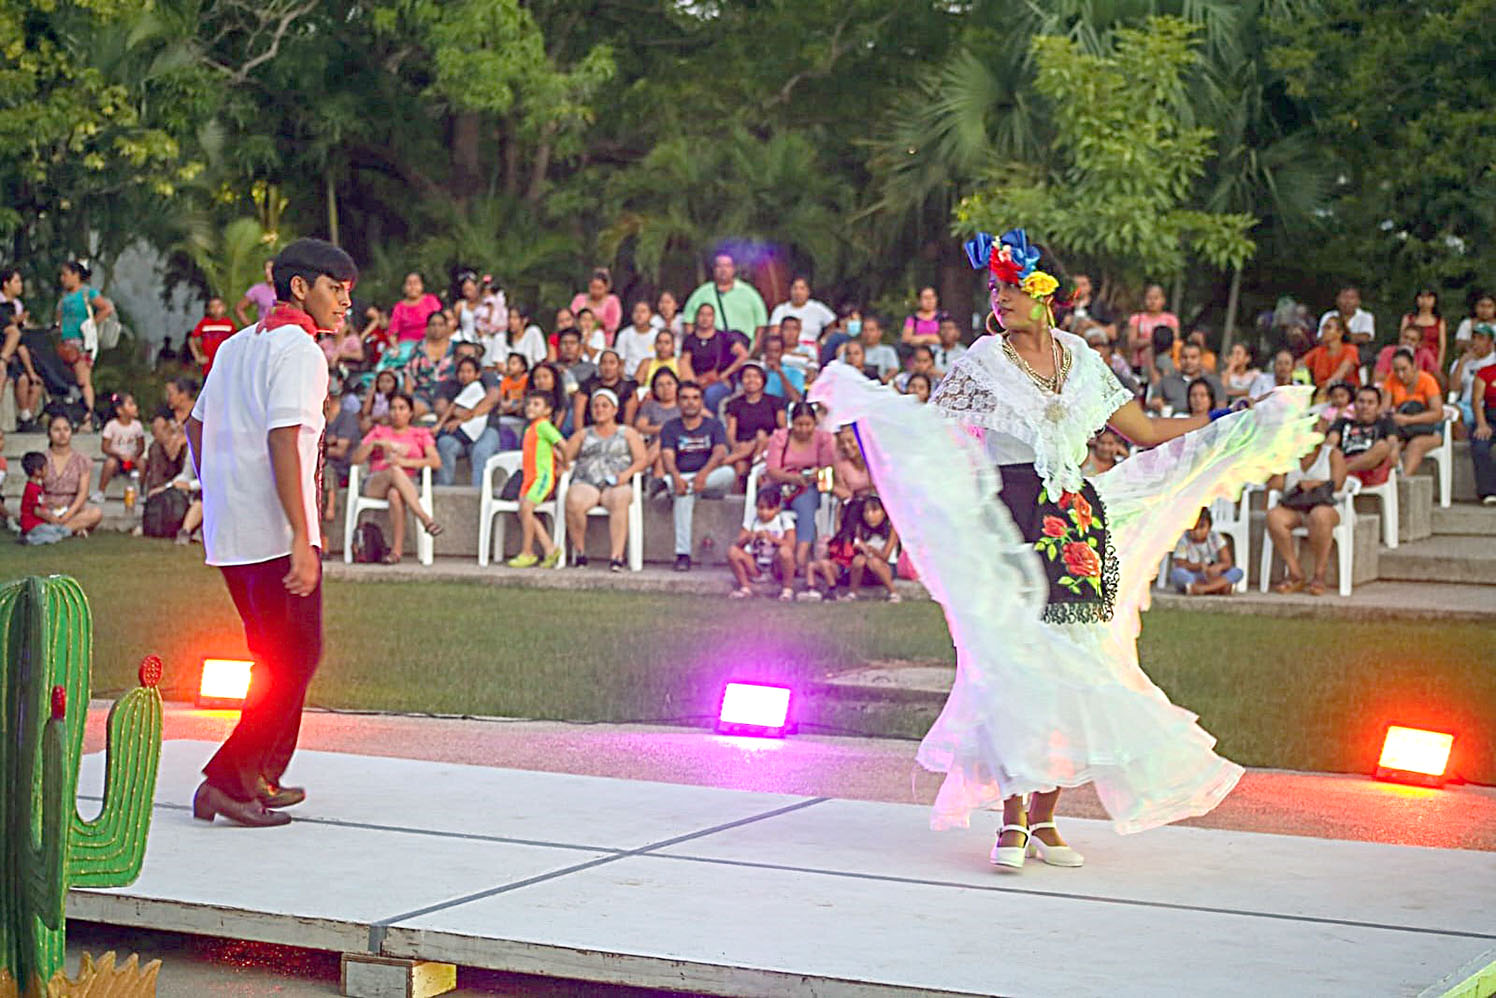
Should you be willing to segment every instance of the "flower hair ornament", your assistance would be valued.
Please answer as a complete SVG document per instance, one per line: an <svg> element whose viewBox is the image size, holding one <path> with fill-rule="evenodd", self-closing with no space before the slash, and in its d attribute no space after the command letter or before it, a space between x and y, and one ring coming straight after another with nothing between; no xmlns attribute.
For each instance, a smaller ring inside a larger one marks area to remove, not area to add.
<svg viewBox="0 0 1496 998"><path fill-rule="evenodd" d="M973 269L988 269L993 280L1017 287L1040 303L1042 313L1037 308L1031 318L1036 319L1047 314L1050 325L1054 326L1053 299L1059 287L1058 280L1046 272L1035 269L1041 255L1039 248L1030 245L1024 229L1015 227L996 239L988 233L979 232L963 246Z"/></svg>

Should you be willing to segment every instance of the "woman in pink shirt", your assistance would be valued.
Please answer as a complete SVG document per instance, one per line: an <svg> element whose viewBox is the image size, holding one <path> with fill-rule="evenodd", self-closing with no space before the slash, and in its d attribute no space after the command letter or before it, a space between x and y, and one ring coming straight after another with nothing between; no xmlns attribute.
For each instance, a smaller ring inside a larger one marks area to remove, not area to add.
<svg viewBox="0 0 1496 998"><path fill-rule="evenodd" d="M841 427L835 434L836 452L833 493L844 502L867 495L872 491L871 478L853 427L849 424Z"/></svg>
<svg viewBox="0 0 1496 998"><path fill-rule="evenodd" d="M1127 331L1128 360L1134 371L1141 375L1153 366L1153 330L1160 325L1172 328L1177 340L1180 327L1177 316L1166 310L1166 297L1163 287L1157 284L1149 284L1144 291L1144 310L1133 314L1129 317Z"/></svg>
<svg viewBox="0 0 1496 998"><path fill-rule="evenodd" d="M771 434L767 452L766 482L760 484L760 488L781 487L785 505L796 517L796 561L802 571L807 563L816 535L815 516L821 501L818 477L822 468L832 468L836 460L835 447L831 433L818 428L815 407L804 402L791 406L789 425Z"/></svg>
<svg viewBox="0 0 1496 998"><path fill-rule="evenodd" d="M435 295L425 292L423 280L419 274L412 272L405 277L403 287L405 297L392 308L387 332L393 342L397 343L420 340L425 336L427 317L443 308L441 302Z"/></svg>
<svg viewBox="0 0 1496 998"><path fill-rule="evenodd" d="M414 514L428 534L439 537L443 529L421 505L412 474L419 469L440 467L440 459L433 436L425 427L410 425L415 406L409 394L397 393L389 402L389 425L376 425L364 438L349 462L355 464L368 463L370 473L364 488L365 496L388 500L392 536L389 553L384 560L387 565L399 563L403 555L406 507Z"/></svg>
<svg viewBox="0 0 1496 998"><path fill-rule="evenodd" d="M606 345L610 347L623 318L621 302L617 295L611 293L611 274L606 268L599 268L592 273L587 292L579 293L573 298L570 307L574 314L585 308L591 310L603 329L606 337Z"/></svg>

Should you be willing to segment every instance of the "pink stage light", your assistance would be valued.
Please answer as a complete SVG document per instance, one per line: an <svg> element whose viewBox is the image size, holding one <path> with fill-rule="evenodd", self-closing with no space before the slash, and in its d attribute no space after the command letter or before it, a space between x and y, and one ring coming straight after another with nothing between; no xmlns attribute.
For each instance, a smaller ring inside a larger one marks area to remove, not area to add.
<svg viewBox="0 0 1496 998"><path fill-rule="evenodd" d="M745 735L764 737L782 737L794 727L791 719L792 689L782 685L737 681L731 681L724 685L715 730L722 734Z"/></svg>

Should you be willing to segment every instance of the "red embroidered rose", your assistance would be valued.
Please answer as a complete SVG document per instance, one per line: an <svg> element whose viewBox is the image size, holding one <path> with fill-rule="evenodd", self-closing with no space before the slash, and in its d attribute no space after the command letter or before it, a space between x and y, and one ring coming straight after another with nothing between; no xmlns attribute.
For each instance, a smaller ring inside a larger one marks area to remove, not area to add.
<svg viewBox="0 0 1496 998"><path fill-rule="evenodd" d="M1061 493L1058 504L1061 509L1069 509L1074 502L1078 497L1076 493L1066 491Z"/></svg>
<svg viewBox="0 0 1496 998"><path fill-rule="evenodd" d="M1067 527L1063 520L1057 517L1046 515L1043 520L1042 529L1044 536L1052 538L1056 538L1064 536L1067 531Z"/></svg>
<svg viewBox="0 0 1496 998"><path fill-rule="evenodd" d="M1093 509L1083 496L1077 494L1074 498L1073 512L1076 525L1081 534L1088 533L1093 522Z"/></svg>
<svg viewBox="0 0 1496 998"><path fill-rule="evenodd" d="M1068 573L1078 578L1086 578L1099 577L1101 572L1101 561L1095 550L1082 542L1071 542L1064 546L1062 553Z"/></svg>

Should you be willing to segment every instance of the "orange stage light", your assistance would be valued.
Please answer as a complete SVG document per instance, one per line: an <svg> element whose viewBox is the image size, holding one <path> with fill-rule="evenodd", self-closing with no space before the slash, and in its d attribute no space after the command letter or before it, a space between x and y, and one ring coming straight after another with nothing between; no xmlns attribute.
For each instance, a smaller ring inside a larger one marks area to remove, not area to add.
<svg viewBox="0 0 1496 998"><path fill-rule="evenodd" d="M1416 783L1433 786L1442 786L1446 779L1446 772L1454 738L1452 734L1393 725L1389 725L1376 772L1377 779Z"/></svg>
<svg viewBox="0 0 1496 998"><path fill-rule="evenodd" d="M196 706L205 709L240 709L249 689L252 661L211 658L204 658L202 666L199 690L196 699Z"/></svg>

